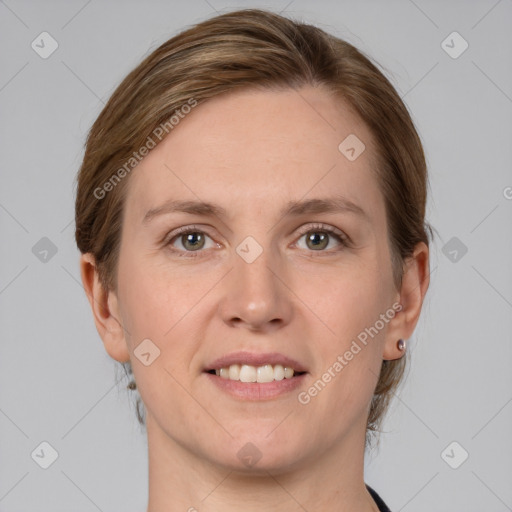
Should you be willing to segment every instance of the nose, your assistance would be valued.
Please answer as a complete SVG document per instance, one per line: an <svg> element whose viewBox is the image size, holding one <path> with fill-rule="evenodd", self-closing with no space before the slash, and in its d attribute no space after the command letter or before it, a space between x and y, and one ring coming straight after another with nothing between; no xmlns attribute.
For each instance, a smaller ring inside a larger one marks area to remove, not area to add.
<svg viewBox="0 0 512 512"><path fill-rule="evenodd" d="M224 322L231 327L246 328L252 331L270 332L283 327L291 321L293 310L290 291L286 285L286 276L282 265L278 264L277 258L272 257L269 250L265 249L254 261L248 262L238 254L234 254L234 267L224 281L223 297L220 306L220 313Z"/></svg>

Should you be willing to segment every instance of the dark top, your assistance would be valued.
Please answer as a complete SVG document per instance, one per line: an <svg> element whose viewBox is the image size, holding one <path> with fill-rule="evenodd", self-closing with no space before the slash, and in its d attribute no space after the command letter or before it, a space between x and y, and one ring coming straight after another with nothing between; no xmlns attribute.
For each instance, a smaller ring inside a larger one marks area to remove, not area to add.
<svg viewBox="0 0 512 512"><path fill-rule="evenodd" d="M380 512L391 512L390 510L379 495L371 487L366 484L365 484L367 489L376 503L378 507Z"/></svg>

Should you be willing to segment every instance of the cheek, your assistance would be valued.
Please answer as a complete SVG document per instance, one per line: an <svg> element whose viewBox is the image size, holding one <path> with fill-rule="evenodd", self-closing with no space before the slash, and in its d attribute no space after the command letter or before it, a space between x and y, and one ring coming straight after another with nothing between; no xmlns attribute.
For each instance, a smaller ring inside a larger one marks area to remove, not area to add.
<svg viewBox="0 0 512 512"><path fill-rule="evenodd" d="M172 317L172 304L176 302L172 296L172 289L165 287L150 274L145 273L141 267L131 270L126 274L130 277L125 279L123 288L120 287L120 295L123 306L123 316L132 344L137 344L141 336L158 339L171 327Z"/></svg>
<svg viewBox="0 0 512 512"><path fill-rule="evenodd" d="M385 332L385 327L377 333L371 329L388 308L385 304L385 283L380 282L379 274L371 271L367 268L363 276L356 273L332 281L332 290L325 294L318 305L318 315L329 328L322 328L316 338L316 352L320 363L317 374L312 384L318 391L312 390L313 394L318 392L317 407L335 416L340 424L367 413L366 408L372 397L378 378L381 361L381 341Z"/></svg>
<svg viewBox="0 0 512 512"><path fill-rule="evenodd" d="M386 309L384 305L388 294L386 276L372 258L368 257L363 261L333 269L321 280L309 279L301 285L301 297L304 297L304 301L317 316L325 326L324 334L329 337L337 348L342 348L348 340L355 336L366 327L372 325Z"/></svg>
<svg viewBox="0 0 512 512"><path fill-rule="evenodd" d="M123 278L119 280L120 301L122 305L122 317L128 333L127 340L131 354L146 337L153 341L160 351L159 362L170 371L182 373L187 370L191 359L197 350L196 341L201 339L194 330L200 328L200 314L204 315L205 295L218 279L217 273L199 277L190 272L186 274L177 270L170 272L168 267L152 264L134 256L124 260L122 264Z"/></svg>
<svg viewBox="0 0 512 512"><path fill-rule="evenodd" d="M332 412L343 414L350 410L355 414L364 414L364 408L371 399L377 382L381 361L381 346L386 327L381 325L380 315L387 312L391 305L387 303L390 296L389 291L390 276L383 269L375 254L367 255L366 259L333 275L322 293L317 293L317 300L312 308L322 321L316 339L316 351L320 362L319 375L314 376L321 381L317 387L322 390L325 382L325 389L317 405L332 407ZM377 321L380 329L374 330Z"/></svg>
<svg viewBox="0 0 512 512"><path fill-rule="evenodd" d="M193 356L197 349L194 345L194 335L191 331L190 322L194 320L193 306L198 300L197 294L188 294L179 279L165 279L163 274L149 267L135 262L124 261L125 280L119 282L122 318L127 331L126 340L130 351L133 371L138 388L145 405L152 414L157 410L172 411L176 414L185 414L180 408L181 401L171 398L180 394L180 387L176 382L184 382ZM142 351L139 346L150 353L150 364L146 365L139 357Z"/></svg>
<svg viewBox="0 0 512 512"><path fill-rule="evenodd" d="M158 338L162 337L171 327L179 314L186 297L183 290L184 280L177 271L171 275L164 267L153 264L149 258L137 252L136 248L138 244L134 242L122 247L119 263L119 292L123 305L128 331L147 336L151 334ZM126 239L130 238L130 233L127 233Z"/></svg>

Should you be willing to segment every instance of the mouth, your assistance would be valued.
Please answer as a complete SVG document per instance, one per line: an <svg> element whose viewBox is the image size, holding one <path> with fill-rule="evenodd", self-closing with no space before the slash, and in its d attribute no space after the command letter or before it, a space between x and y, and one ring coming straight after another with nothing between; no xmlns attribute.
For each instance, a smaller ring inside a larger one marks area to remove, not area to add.
<svg viewBox="0 0 512 512"><path fill-rule="evenodd" d="M276 381L281 381L285 379L291 379L307 373L304 371L298 371L288 366L284 366L280 364L266 364L257 366L246 364L231 364L231 365L219 368L213 368L205 372L217 376L223 379L247 383L268 383Z"/></svg>
<svg viewBox="0 0 512 512"><path fill-rule="evenodd" d="M203 369L203 373L214 388L236 399L244 401L248 400L253 401L269 400L287 396L291 392L303 386L308 372L305 366L291 358L279 353L255 353L244 351L240 351L220 358L210 363Z"/></svg>

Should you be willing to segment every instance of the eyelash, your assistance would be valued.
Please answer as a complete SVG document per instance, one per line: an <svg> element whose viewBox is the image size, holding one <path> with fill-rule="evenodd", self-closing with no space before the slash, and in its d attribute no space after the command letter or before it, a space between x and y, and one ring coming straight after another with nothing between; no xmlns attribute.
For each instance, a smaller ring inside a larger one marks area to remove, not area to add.
<svg viewBox="0 0 512 512"><path fill-rule="evenodd" d="M173 241L180 236L193 233L200 233L209 236L204 230L192 225L180 228L170 234L165 239L164 246L168 248L179 257L190 257L194 258L199 256L204 250L190 251L186 251L175 249L172 245ZM337 229L327 225L321 224L310 224L299 230L299 239L306 234L316 231L326 233L331 237L334 237L341 245L343 248L349 246L349 238L342 232ZM323 250L319 251L308 251L313 253L318 252L320 256L327 254L327 255L338 252L343 249L337 249L328 251Z"/></svg>

